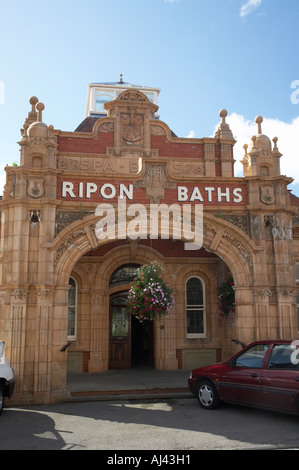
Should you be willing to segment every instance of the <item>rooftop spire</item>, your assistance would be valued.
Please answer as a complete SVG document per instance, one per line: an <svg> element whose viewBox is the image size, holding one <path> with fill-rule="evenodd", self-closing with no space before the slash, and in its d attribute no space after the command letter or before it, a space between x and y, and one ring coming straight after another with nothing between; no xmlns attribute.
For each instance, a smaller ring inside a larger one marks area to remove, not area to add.
<svg viewBox="0 0 299 470"><path fill-rule="evenodd" d="M261 116L257 116L255 119L255 121L257 124L258 129L257 134L261 135L262 134L262 130L261 125L263 121L263 117Z"/></svg>

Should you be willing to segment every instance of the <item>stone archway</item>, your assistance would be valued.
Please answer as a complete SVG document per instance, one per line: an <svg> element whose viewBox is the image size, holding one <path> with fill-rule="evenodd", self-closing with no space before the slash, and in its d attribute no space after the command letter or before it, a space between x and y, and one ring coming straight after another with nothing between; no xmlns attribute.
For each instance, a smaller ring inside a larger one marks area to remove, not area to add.
<svg viewBox="0 0 299 470"><path fill-rule="evenodd" d="M219 256L225 263L233 275L236 295L237 310L236 317L236 334L239 339L245 342L251 341L257 338L258 330L255 300L253 296L253 287L255 283L255 267L261 248L256 246L246 233L230 223L222 219L205 213L203 223L203 248ZM89 251L113 241L107 236L107 240L98 240L95 235L96 217L90 216L76 222L62 231L52 244L52 249L55 268L55 274L57 285L61 291L68 289L68 280L73 268L83 255ZM165 235L163 225L159 233L160 238ZM99 301L101 297L100 292L93 292L92 295L97 295ZM190 240L191 234L186 233L186 239ZM115 258L119 263L119 254ZM148 260L146 254L143 259Z"/></svg>

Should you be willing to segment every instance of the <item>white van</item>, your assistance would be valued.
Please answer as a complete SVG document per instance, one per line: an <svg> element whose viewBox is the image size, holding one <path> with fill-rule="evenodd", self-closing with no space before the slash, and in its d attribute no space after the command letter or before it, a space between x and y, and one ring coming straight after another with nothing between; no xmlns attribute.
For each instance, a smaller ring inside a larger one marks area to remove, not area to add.
<svg viewBox="0 0 299 470"><path fill-rule="evenodd" d="M15 386L14 373L4 353L5 343L2 341L0 341L0 413L2 412L4 403L4 396L9 398L12 396Z"/></svg>

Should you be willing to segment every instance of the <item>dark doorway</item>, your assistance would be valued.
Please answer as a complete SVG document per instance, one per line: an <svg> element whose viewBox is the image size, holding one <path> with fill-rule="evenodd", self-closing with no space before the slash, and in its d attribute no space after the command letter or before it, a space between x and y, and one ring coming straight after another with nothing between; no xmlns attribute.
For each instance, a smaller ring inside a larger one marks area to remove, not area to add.
<svg viewBox="0 0 299 470"><path fill-rule="evenodd" d="M132 367L154 367L153 333L154 331L153 325L153 321L147 320L141 323L135 317L131 317L131 359Z"/></svg>
<svg viewBox="0 0 299 470"><path fill-rule="evenodd" d="M129 314L127 307L127 292L119 292L110 297L110 331L109 364L109 369L127 369L133 367L154 367L154 321L147 321L141 322Z"/></svg>

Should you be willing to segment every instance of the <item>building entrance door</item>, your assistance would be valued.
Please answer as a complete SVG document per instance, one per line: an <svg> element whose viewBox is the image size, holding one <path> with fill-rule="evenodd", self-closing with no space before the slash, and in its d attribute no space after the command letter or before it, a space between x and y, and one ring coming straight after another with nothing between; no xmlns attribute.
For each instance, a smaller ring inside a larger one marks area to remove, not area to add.
<svg viewBox="0 0 299 470"><path fill-rule="evenodd" d="M125 369L131 367L131 325L128 310L126 305L127 295L123 293L111 296L110 303L110 345L109 369Z"/></svg>
<svg viewBox="0 0 299 470"><path fill-rule="evenodd" d="M109 356L109 369L127 369L133 367L153 367L154 360L153 347L153 333L154 329L152 320L141 323L134 317L129 314L127 307L127 293L121 292L110 297L110 333Z"/></svg>

